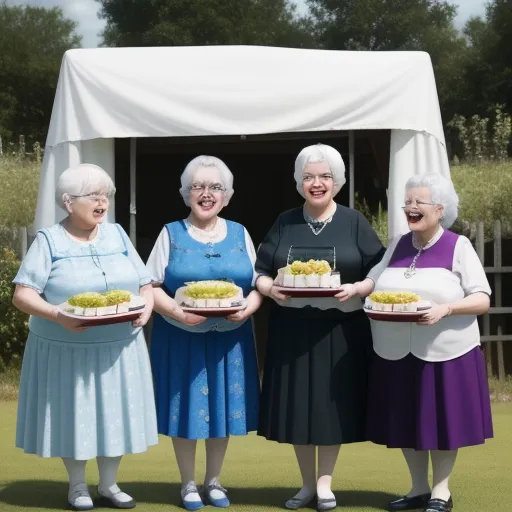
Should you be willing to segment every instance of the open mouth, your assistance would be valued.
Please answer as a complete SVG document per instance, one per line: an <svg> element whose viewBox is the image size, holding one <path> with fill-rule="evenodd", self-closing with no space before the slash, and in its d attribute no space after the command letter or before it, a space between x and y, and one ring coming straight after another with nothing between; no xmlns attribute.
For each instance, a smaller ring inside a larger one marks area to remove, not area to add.
<svg viewBox="0 0 512 512"><path fill-rule="evenodd" d="M215 205L216 203L217 202L211 199L206 199L198 201L198 203L203 211L208 211L212 209Z"/></svg>
<svg viewBox="0 0 512 512"><path fill-rule="evenodd" d="M313 198L321 198L325 196L326 192L325 190L314 190L309 192Z"/></svg>
<svg viewBox="0 0 512 512"><path fill-rule="evenodd" d="M98 215L103 216L106 211L106 209L104 208L97 208L93 210L94 215Z"/></svg>
<svg viewBox="0 0 512 512"><path fill-rule="evenodd" d="M423 218L423 214L414 212L411 212L406 214L408 222L413 224L418 222Z"/></svg>

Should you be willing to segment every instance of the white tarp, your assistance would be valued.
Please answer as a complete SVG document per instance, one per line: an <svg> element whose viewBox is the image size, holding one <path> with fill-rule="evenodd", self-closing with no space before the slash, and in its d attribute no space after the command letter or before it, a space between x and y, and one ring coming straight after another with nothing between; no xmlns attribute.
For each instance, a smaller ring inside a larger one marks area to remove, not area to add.
<svg viewBox="0 0 512 512"><path fill-rule="evenodd" d="M334 130L391 129L390 177L388 191L390 237L407 230L400 208L403 198L403 185L410 175L428 170L450 176L433 70L429 56L421 52L349 52L238 46L211 46L207 47L111 48L69 50L63 59L47 141L35 222L35 229L51 225L65 215L54 205L54 190L59 174L70 165L80 162L99 163L114 177L113 138L267 134L271 133Z"/></svg>

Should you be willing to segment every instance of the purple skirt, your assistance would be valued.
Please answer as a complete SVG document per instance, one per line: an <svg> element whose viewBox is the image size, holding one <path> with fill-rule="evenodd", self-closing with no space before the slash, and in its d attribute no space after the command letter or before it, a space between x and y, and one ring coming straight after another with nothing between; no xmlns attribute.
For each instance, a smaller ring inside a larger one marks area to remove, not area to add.
<svg viewBox="0 0 512 512"><path fill-rule="evenodd" d="M493 432L490 400L484 356L480 347L476 347L467 353L455 359L443 362L429 362L419 359L411 354L400 360L387 360L377 356L370 370L367 424L367 437L369 441L393 448L409 448L417 450L453 450L461 447L482 444L487 439L493 437Z"/></svg>

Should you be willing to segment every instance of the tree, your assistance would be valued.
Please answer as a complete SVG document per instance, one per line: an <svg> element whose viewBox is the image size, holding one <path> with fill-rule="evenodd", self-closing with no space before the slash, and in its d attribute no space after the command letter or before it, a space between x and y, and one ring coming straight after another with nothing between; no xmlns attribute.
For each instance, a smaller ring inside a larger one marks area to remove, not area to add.
<svg viewBox="0 0 512 512"><path fill-rule="evenodd" d="M287 0L100 0L96 0L101 6L100 16L106 20L107 25L103 35L105 46L154 46L250 44L300 47L313 45L313 41L306 27L305 22L296 16L294 5Z"/></svg>
<svg viewBox="0 0 512 512"><path fill-rule="evenodd" d="M62 56L66 50L80 45L80 37L75 33L76 23L65 18L60 8L47 9L38 7L7 6L4 1L0 6L0 134L7 138L11 136L25 135L27 142L44 141L51 113Z"/></svg>
<svg viewBox="0 0 512 512"><path fill-rule="evenodd" d="M315 36L320 46L329 49L387 51L396 50L425 51L429 53L434 67L442 109L448 117L458 88L462 79L466 47L464 38L458 33L453 24L457 8L445 1L427 0L307 0L315 28Z"/></svg>

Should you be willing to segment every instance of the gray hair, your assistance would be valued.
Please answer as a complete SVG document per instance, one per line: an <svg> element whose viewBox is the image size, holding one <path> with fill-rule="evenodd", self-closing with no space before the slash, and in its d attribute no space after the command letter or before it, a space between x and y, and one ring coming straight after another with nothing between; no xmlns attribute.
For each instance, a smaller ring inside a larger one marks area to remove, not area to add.
<svg viewBox="0 0 512 512"><path fill-rule="evenodd" d="M341 154L334 148L328 145L319 144L308 146L301 150L295 161L295 169L294 176L299 194L305 198L303 187L303 171L308 163L314 163L327 162L330 170L333 176L334 186L334 196L338 193L342 187L346 183L345 170L345 166Z"/></svg>
<svg viewBox="0 0 512 512"><path fill-rule="evenodd" d="M81 196L93 193L101 192L110 197L114 195L116 190L113 182L110 176L100 167L93 164L83 163L71 167L65 170L61 175L57 183L55 197L56 202L61 208L65 209L65 202L69 201L72 196Z"/></svg>
<svg viewBox="0 0 512 512"><path fill-rule="evenodd" d="M186 205L190 207L190 199L189 201L190 192L189 188L191 185L196 171L200 168L214 168L218 170L221 176L222 185L225 187L224 198L224 206L227 206L234 192L233 185L234 178L233 175L225 163L217 157L205 155L200 155L189 162L185 168L181 176L181 187L179 191L183 198Z"/></svg>
<svg viewBox="0 0 512 512"><path fill-rule="evenodd" d="M451 227L457 218L458 212L459 199L451 180L438 173L426 173L419 175L415 175L408 179L406 186L406 191L412 188L428 188L431 195L431 201L436 204L442 205L444 210L440 223L443 228L447 229Z"/></svg>

